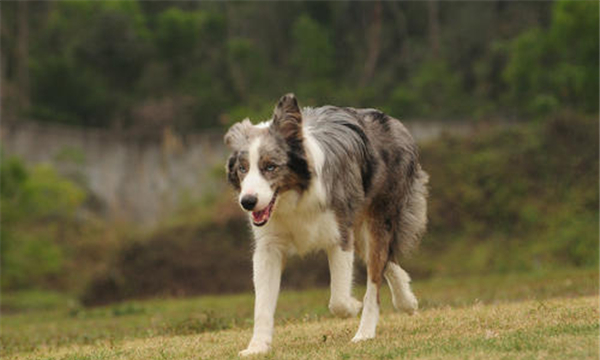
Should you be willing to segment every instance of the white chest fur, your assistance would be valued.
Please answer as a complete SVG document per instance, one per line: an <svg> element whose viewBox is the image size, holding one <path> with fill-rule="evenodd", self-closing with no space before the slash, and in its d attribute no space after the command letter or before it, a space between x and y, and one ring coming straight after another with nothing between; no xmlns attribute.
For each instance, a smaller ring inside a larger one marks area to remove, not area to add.
<svg viewBox="0 0 600 360"><path fill-rule="evenodd" d="M257 241L268 241L282 247L286 252L295 253L302 255L314 250L323 249L338 243L339 239L339 232L336 218L332 210L326 208L312 192L316 189L311 188L302 198L294 191L280 195L273 215L268 224L261 228L254 228L255 235Z"/></svg>

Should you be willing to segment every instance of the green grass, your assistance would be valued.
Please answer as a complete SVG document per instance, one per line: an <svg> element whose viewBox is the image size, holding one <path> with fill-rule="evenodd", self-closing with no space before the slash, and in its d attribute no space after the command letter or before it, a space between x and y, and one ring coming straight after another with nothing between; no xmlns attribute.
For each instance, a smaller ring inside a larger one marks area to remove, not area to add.
<svg viewBox="0 0 600 360"><path fill-rule="evenodd" d="M349 344L350 340L358 325L358 319L335 319L327 311L328 293L326 289L303 291L283 291L278 304L274 350L265 359L470 359L598 358L598 270L573 269L544 273L515 274L415 281L414 290L421 302L419 314L413 317L393 312L387 288L382 290L382 313L377 339L361 344ZM90 309L80 307L72 301L51 294L47 302L39 292L27 308L23 294L3 294L3 311L1 340L3 359L219 359L235 358L251 336L253 298L251 294L137 301ZM363 288L358 288L355 294L362 294Z"/></svg>

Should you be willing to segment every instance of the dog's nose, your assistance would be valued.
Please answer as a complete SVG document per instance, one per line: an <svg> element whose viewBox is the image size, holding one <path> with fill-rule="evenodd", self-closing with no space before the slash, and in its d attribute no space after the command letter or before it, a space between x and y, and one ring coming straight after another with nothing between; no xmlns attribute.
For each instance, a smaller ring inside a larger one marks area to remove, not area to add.
<svg viewBox="0 0 600 360"><path fill-rule="evenodd" d="M246 195L242 197L241 202L242 207L247 210L252 210L256 205L258 201L258 199L256 196L252 195Z"/></svg>

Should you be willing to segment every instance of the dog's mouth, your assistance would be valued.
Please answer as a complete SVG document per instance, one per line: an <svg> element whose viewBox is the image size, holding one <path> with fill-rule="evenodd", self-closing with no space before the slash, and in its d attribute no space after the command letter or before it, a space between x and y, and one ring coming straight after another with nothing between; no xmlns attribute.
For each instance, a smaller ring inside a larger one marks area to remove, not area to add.
<svg viewBox="0 0 600 360"><path fill-rule="evenodd" d="M277 197L277 191L276 191L268 205L262 210L252 212L252 220L254 225L257 226L262 226L266 224L269 220Z"/></svg>

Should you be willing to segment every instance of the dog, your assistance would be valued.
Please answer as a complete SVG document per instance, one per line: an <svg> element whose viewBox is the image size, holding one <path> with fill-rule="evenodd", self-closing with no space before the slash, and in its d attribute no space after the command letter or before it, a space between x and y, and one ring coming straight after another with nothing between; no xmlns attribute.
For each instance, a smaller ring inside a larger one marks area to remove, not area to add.
<svg viewBox="0 0 600 360"><path fill-rule="evenodd" d="M379 290L384 278L389 283L394 308L412 314L419 305L410 287L410 277L399 265L399 258L410 253L418 244L426 229L427 217L428 174L421 168L416 143L401 122L377 110L329 106L300 109L295 95L287 94L279 100L269 121L254 125L247 119L233 125L223 139L232 152L226 164L227 179L239 196L239 204L248 214L255 240L253 259L253 278L255 298L253 335L246 349L240 352L241 356L269 352L273 336L274 316L285 257L295 254L302 255L315 250L326 250L331 278L329 310L338 317L354 317L362 310L360 324L352 343L374 338L379 315ZM362 303L352 296L354 251L367 263L367 287Z"/></svg>

